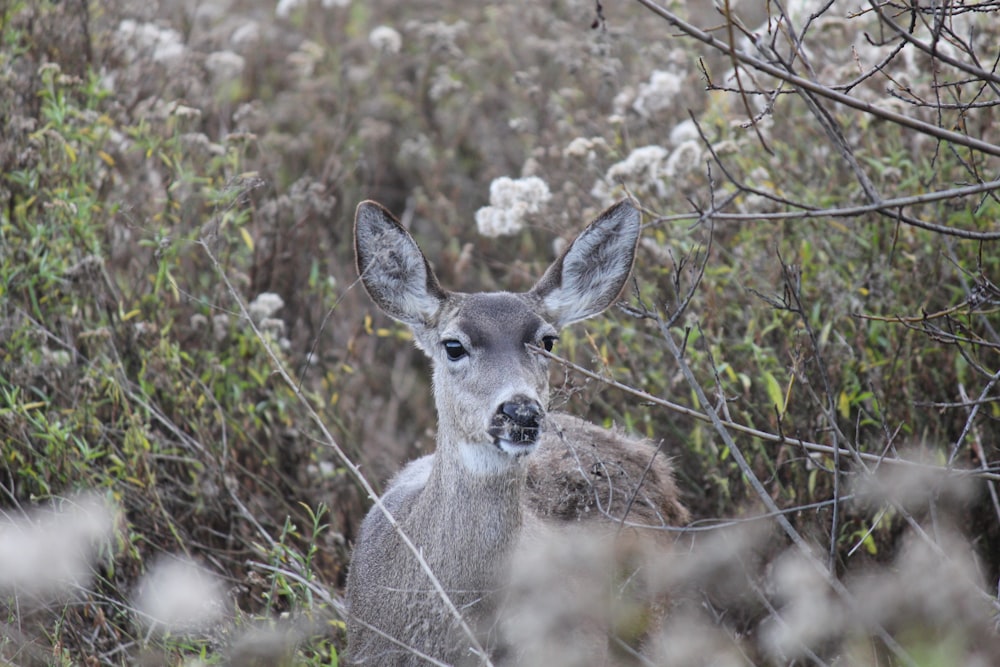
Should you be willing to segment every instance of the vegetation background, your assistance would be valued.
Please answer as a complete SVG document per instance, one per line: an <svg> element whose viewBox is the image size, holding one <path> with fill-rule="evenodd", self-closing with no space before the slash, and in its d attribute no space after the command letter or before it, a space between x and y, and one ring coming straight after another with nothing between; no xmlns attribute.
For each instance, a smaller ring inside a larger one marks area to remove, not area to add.
<svg viewBox="0 0 1000 667"><path fill-rule="evenodd" d="M755 1L677 4L576 1L480 3L325 0L88 1L0 0L0 665L335 664L343 642L339 592L366 499L355 466L378 489L398 466L432 447L435 420L425 364L402 328L376 313L355 281L351 242L352 211L360 199L376 198L404 219L435 263L443 283L455 289L524 289L591 215L627 192L647 211L634 284L621 309L563 335L553 378L557 404L602 424L618 423L665 444L694 517L644 586L673 600L666 622L649 635L646 664L996 665L1000 559L1000 278L1000 124L1000 6L995 2ZM504 197L503 178L535 177L528 199ZM489 204L514 234L474 223Z"/></svg>

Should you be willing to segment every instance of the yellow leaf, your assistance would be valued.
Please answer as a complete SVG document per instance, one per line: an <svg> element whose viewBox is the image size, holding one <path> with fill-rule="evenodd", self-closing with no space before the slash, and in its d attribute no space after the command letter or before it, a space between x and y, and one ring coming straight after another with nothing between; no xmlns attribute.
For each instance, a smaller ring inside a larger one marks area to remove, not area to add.
<svg viewBox="0 0 1000 667"><path fill-rule="evenodd" d="M764 371L763 375L765 382L766 389L768 397L779 413L784 413L784 396L780 386L775 377L769 371Z"/></svg>
<svg viewBox="0 0 1000 667"><path fill-rule="evenodd" d="M138 309L133 309L127 313L122 316L122 322L127 321L139 315L142 312Z"/></svg>
<svg viewBox="0 0 1000 667"><path fill-rule="evenodd" d="M254 250L254 242L251 236L245 227L241 227L239 230L242 236L244 242L247 246L252 253Z"/></svg>
<svg viewBox="0 0 1000 667"><path fill-rule="evenodd" d="M66 154L71 163L75 163L77 160L77 155L75 149L68 143L64 143L63 145Z"/></svg>
<svg viewBox="0 0 1000 667"><path fill-rule="evenodd" d="M844 419L849 419L850 415L850 400L845 391L842 391L839 396L838 401L838 411Z"/></svg>
<svg viewBox="0 0 1000 667"><path fill-rule="evenodd" d="M115 161L113 157L104 151L99 149L97 153L101 160L105 162L109 167L113 167L115 165Z"/></svg>

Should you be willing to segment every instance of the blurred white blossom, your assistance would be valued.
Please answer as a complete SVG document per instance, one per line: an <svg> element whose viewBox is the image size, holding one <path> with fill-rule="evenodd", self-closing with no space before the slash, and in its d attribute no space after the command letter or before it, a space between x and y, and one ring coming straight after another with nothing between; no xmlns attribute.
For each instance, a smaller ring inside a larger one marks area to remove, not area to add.
<svg viewBox="0 0 1000 667"><path fill-rule="evenodd" d="M162 28L152 22L140 23L131 19L124 19L119 24L115 35L125 48L128 60L134 60L144 57L150 57L153 61L167 65L173 64L185 55L186 49L181 35L178 31L168 28Z"/></svg>
<svg viewBox="0 0 1000 667"><path fill-rule="evenodd" d="M448 67L440 66L435 69L430 88L428 92L430 98L436 102L456 92L461 91L463 87L462 83L452 72Z"/></svg>
<svg viewBox="0 0 1000 667"><path fill-rule="evenodd" d="M233 30L230 37L230 43L237 48L245 48L250 47L256 44L260 41L260 28L257 22L253 21L248 21Z"/></svg>
<svg viewBox="0 0 1000 667"><path fill-rule="evenodd" d="M139 583L134 601L144 623L171 632L183 632L201 629L214 622L223 614L223 589L220 581L216 576L189 560L181 558L164 558L153 565Z"/></svg>
<svg viewBox="0 0 1000 667"><path fill-rule="evenodd" d="M306 0L279 0L274 13L280 18L287 18L291 15L293 11L306 5Z"/></svg>
<svg viewBox="0 0 1000 667"><path fill-rule="evenodd" d="M85 495L65 500L56 510L37 512L27 517L11 518L6 512L0 516L0 593L11 587L42 596L62 596L88 584L91 573L91 565L101 545L111 539L114 526L114 512L98 495Z"/></svg>
<svg viewBox="0 0 1000 667"><path fill-rule="evenodd" d="M224 313L214 314L212 318L213 334L216 341L221 342L228 335L230 324L230 317Z"/></svg>
<svg viewBox="0 0 1000 667"><path fill-rule="evenodd" d="M201 110L197 108L178 103L171 107L170 108L169 115L174 115L180 118L199 119L202 114Z"/></svg>
<svg viewBox="0 0 1000 667"><path fill-rule="evenodd" d="M653 194L659 197L665 197L669 192L666 181L666 163L669 156L667 149L657 145L651 145L634 149L625 160L616 163L607 170L604 180L598 181L590 193L600 199L607 202L616 198L616 185L623 185L636 194Z"/></svg>
<svg viewBox="0 0 1000 667"><path fill-rule="evenodd" d="M398 153L398 157L401 163L412 166L421 167L434 160L434 148L429 138L423 134L418 134L417 136L404 139L401 143Z"/></svg>
<svg viewBox="0 0 1000 667"><path fill-rule="evenodd" d="M584 137L577 137L570 142L563 151L564 158L573 159L582 159L588 162L593 162L596 158L598 149L605 151L609 148L605 140L601 137L586 138Z"/></svg>
<svg viewBox="0 0 1000 667"><path fill-rule="evenodd" d="M632 107L640 116L647 118L660 111L670 108L673 104L676 97L681 92L684 79L681 75L672 72L661 70L655 70L651 75L649 81L640 85L638 93Z"/></svg>
<svg viewBox="0 0 1000 667"><path fill-rule="evenodd" d="M490 205L479 209L475 216L479 234L490 237L514 234L521 230L526 216L539 212L552 196L548 186L541 178L530 176L525 178L515 179L503 177L494 180L490 187Z"/></svg>
<svg viewBox="0 0 1000 667"><path fill-rule="evenodd" d="M295 51L291 53L286 57L286 61L293 69L297 70L298 75L303 79L312 77L316 65L323 58L325 51L321 45L311 40L304 40Z"/></svg>
<svg viewBox="0 0 1000 667"><path fill-rule="evenodd" d="M283 300L277 293L265 292L260 294L249 304L248 309L250 315L254 322L259 323L271 317L284 306Z"/></svg>
<svg viewBox="0 0 1000 667"><path fill-rule="evenodd" d="M779 612L764 625L762 638L764 645L778 662L785 662L791 657L798 657L807 649L838 633L849 618L819 571L818 559L805 556L796 551L789 550L782 554L772 566L770 585L783 604Z"/></svg>
<svg viewBox="0 0 1000 667"><path fill-rule="evenodd" d="M240 78L244 70L245 64L244 58L236 53L231 51L226 50L211 53L206 57L205 64L206 69L211 73L214 84L223 84L232 82Z"/></svg>
<svg viewBox="0 0 1000 667"><path fill-rule="evenodd" d="M685 119L671 130L669 137L671 145L678 146L687 141L698 141L700 137L696 123L690 119Z"/></svg>
<svg viewBox="0 0 1000 667"><path fill-rule="evenodd" d="M369 44L376 50L385 54L397 54L401 50L402 44L402 39L400 33L390 26L381 25L374 28L369 34Z"/></svg>
<svg viewBox="0 0 1000 667"><path fill-rule="evenodd" d="M674 178L689 173L699 167L702 154L702 147L699 141L693 140L689 140L683 142L671 153L664 166L664 172L667 178Z"/></svg>

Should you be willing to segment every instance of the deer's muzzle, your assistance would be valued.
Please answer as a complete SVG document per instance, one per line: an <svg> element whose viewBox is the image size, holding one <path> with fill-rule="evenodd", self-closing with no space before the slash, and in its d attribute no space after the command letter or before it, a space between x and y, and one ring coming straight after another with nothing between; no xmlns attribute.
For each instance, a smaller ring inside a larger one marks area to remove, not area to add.
<svg viewBox="0 0 1000 667"><path fill-rule="evenodd" d="M540 404L533 399L519 395L500 405L493 417L488 431L495 443L503 449L508 450L503 445L512 445L516 454L525 454L533 450L540 433L540 426L544 413Z"/></svg>

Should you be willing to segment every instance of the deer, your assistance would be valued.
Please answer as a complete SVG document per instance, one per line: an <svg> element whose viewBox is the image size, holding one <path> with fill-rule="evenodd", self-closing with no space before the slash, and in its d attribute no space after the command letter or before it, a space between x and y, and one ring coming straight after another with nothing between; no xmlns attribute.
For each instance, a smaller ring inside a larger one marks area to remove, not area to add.
<svg viewBox="0 0 1000 667"><path fill-rule="evenodd" d="M372 200L359 203L354 220L357 274L374 304L391 318L410 327L416 345L430 358L434 399L438 420L435 451L403 466L361 522L347 576L347 663L357 665L488 664L492 661L518 662L500 623L513 560L528 538L546 524L572 530L579 524L629 522L659 526L685 524L689 514L680 499L669 462L650 442L549 409L549 358L540 351L553 351L562 327L601 314L621 297L632 269L640 235L640 211L627 199L606 209L577 236L528 292L448 292L441 286L430 263L408 231L388 210ZM408 535L426 568L399 534ZM433 587L426 567L437 577L440 587Z"/></svg>

